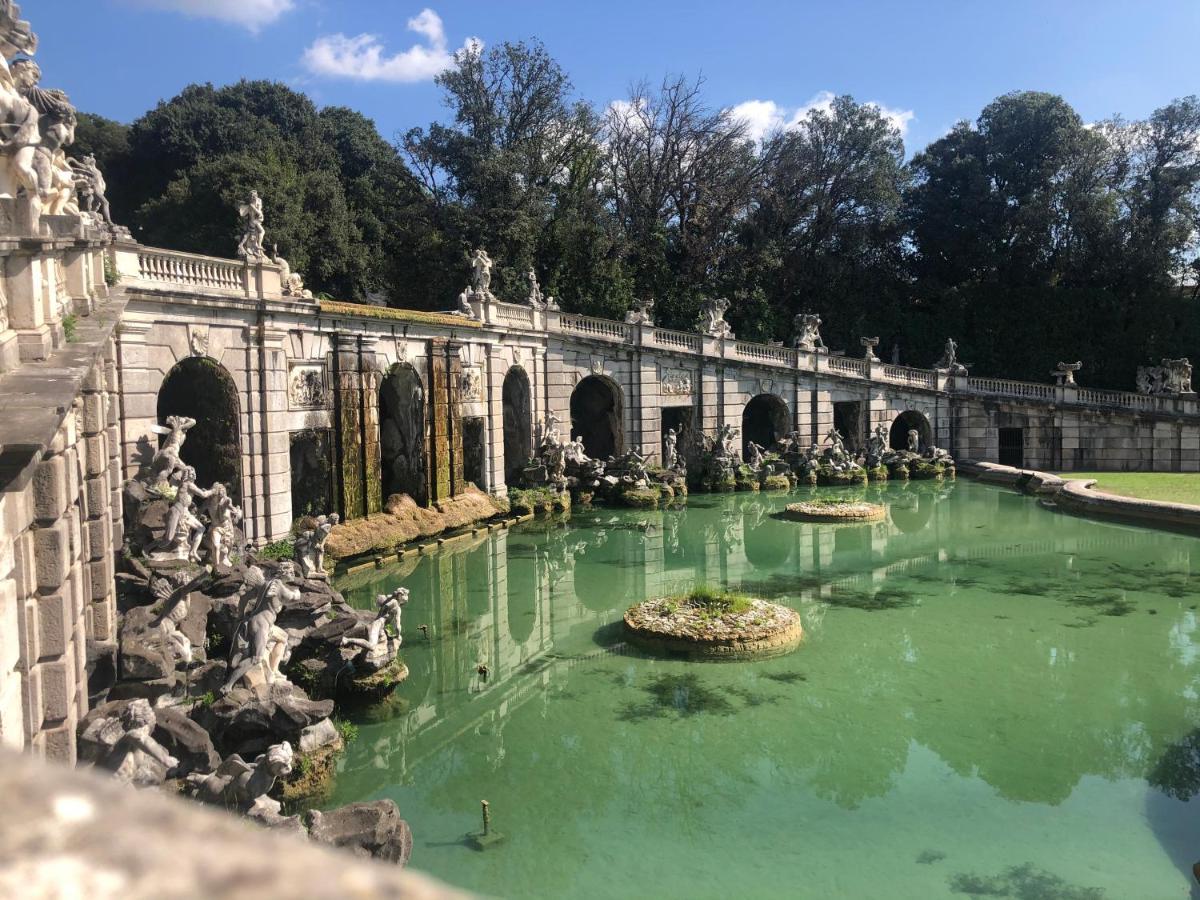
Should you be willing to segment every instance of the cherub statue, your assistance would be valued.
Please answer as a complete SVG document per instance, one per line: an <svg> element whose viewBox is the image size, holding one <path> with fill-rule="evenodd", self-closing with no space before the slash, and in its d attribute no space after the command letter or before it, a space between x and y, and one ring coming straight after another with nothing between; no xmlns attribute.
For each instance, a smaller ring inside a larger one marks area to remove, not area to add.
<svg viewBox="0 0 1200 900"><path fill-rule="evenodd" d="M110 227L114 224L111 213L109 202L106 197L106 182L93 154L87 154L81 160L73 159L67 160L74 173L74 186L81 210L100 219Z"/></svg>
<svg viewBox="0 0 1200 900"><path fill-rule="evenodd" d="M148 481L153 488L161 492L168 487L172 479L185 467L180 455L188 430L196 425L196 420L185 416L167 416L166 426L154 425L149 428L155 434L166 436L165 442L154 454L151 460Z"/></svg>
<svg viewBox="0 0 1200 900"><path fill-rule="evenodd" d="M209 519L209 524L204 536L204 544L209 565L215 566L229 567L231 563L231 552L237 537L236 525L242 521L243 515L241 508L234 504L225 485L217 481L210 490L204 505L204 511Z"/></svg>
<svg viewBox="0 0 1200 900"><path fill-rule="evenodd" d="M279 668L287 649L287 633L274 624L285 602L298 600L302 593L290 585L296 578L294 563L286 560L279 564L278 575L268 578L258 566L250 566L246 573L239 613L240 621L234 635L228 661L228 676L220 691L223 696L256 667L261 667L262 681L269 684L282 678Z"/></svg>
<svg viewBox="0 0 1200 900"><path fill-rule="evenodd" d="M490 292L491 272L493 264L487 253L482 249L476 249L471 259L472 271L472 288L474 293L489 296Z"/></svg>
<svg viewBox="0 0 1200 900"><path fill-rule="evenodd" d="M63 91L40 88L41 68L32 59L17 59L11 63L11 75L17 90L37 112L40 141L35 149L33 165L38 181L38 192L45 214L78 213L78 207L74 205L74 175L62 148L74 142L77 120L76 112Z"/></svg>
<svg viewBox="0 0 1200 900"><path fill-rule="evenodd" d="M294 754L289 741L271 746L251 763L246 763L239 754L233 754L224 760L215 772L207 774L194 773L187 775L187 782L200 801L236 809L241 812L272 821L280 817L281 804L267 796L277 779L291 773Z"/></svg>
<svg viewBox="0 0 1200 900"><path fill-rule="evenodd" d="M35 169L35 158L41 137L38 125L38 112L27 98L23 96L10 65L18 55L32 55L37 49L37 40L28 22L20 19L20 7L11 0L0 0L0 121L4 126L0 131L0 150L7 159L7 167L0 167L0 193L14 197L22 187L30 197L38 197L39 185L38 175Z"/></svg>
<svg viewBox="0 0 1200 900"><path fill-rule="evenodd" d="M302 578L325 580L329 577L324 568L325 544L331 531L339 523L340 517L336 512L327 516L323 515L318 517L314 528L301 531L294 544L294 560L299 569Z"/></svg>
<svg viewBox="0 0 1200 900"><path fill-rule="evenodd" d="M198 562L200 546L205 534L205 526L193 510L195 499L208 500L213 491L200 488L195 484L196 473L193 467L184 465L181 471L175 496L167 515L162 536L144 549L158 559L183 559Z"/></svg>
<svg viewBox="0 0 1200 900"><path fill-rule="evenodd" d="M795 341L796 348L804 351L822 350L827 349L820 334L820 328L822 321L819 315L811 313L801 313L794 316L793 325L796 334Z"/></svg>
<svg viewBox="0 0 1200 900"><path fill-rule="evenodd" d="M239 215L242 221L243 234L238 247L238 256L247 260L262 260L265 256L263 242L265 235L263 204L261 198L256 190L252 190L248 202L239 206Z"/></svg>
<svg viewBox="0 0 1200 900"><path fill-rule="evenodd" d="M368 625L366 638L344 636L341 642L342 646L353 646L362 647L370 653L380 653L391 657L393 648L386 630L387 624L392 623L395 633L394 649L398 649L402 642L401 620L403 606L409 602L410 593L408 589L401 587L388 594L379 594L376 599L377 613L375 619Z"/></svg>
<svg viewBox="0 0 1200 900"><path fill-rule="evenodd" d="M552 412L548 412L544 420L542 446L552 445L557 445L562 443L559 427L561 420Z"/></svg>
<svg viewBox="0 0 1200 900"><path fill-rule="evenodd" d="M840 461L847 456L844 438L838 429L834 427L827 432L824 442L830 445L829 452L831 458L836 462Z"/></svg>
<svg viewBox="0 0 1200 900"><path fill-rule="evenodd" d="M147 699L140 698L131 701L117 717L107 717L89 726L88 735L111 749L96 765L111 771L117 779L141 787L161 785L179 762L152 736L157 723L154 711Z"/></svg>

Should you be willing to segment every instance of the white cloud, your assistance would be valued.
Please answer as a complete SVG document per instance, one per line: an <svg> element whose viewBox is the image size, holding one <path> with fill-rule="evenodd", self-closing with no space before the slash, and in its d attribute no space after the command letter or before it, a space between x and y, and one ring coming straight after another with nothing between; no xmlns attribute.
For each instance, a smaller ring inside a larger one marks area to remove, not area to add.
<svg viewBox="0 0 1200 900"><path fill-rule="evenodd" d="M138 0L144 5L156 8L180 12L193 17L209 18L240 25L254 32L274 22L295 7L295 0Z"/></svg>
<svg viewBox="0 0 1200 900"><path fill-rule="evenodd" d="M454 64L454 53L449 51L442 19L431 9L426 8L407 22L407 29L425 38L425 43L418 43L406 50L387 56L379 35L363 33L353 37L340 33L319 37L304 53L303 62L310 72L316 75L365 81L417 82L431 79ZM472 36L464 42L462 50L481 47L483 42Z"/></svg>
<svg viewBox="0 0 1200 900"><path fill-rule="evenodd" d="M750 137L758 143L776 131L794 129L813 110L829 111L836 96L831 91L820 91L805 104L792 108L782 106L771 100L748 100L729 109L730 116L743 119L747 123ZM915 119L915 114L912 110L896 109L874 102L869 102L899 131L902 137L906 134L909 123Z"/></svg>

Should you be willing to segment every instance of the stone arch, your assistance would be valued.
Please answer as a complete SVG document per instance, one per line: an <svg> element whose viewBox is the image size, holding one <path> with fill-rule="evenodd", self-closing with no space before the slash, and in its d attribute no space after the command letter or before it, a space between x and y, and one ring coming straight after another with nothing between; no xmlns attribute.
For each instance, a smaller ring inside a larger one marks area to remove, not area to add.
<svg viewBox="0 0 1200 900"><path fill-rule="evenodd" d="M933 430L928 418L921 412L914 410L903 411L893 422L889 434L889 443L891 448L895 450L906 450L908 445L908 431L914 429L919 432L922 452L933 445Z"/></svg>
<svg viewBox="0 0 1200 900"><path fill-rule="evenodd" d="M742 450L744 459L748 457L749 443L754 442L768 450L779 440L790 432L790 415L786 402L775 394L764 393L754 396L744 407L742 415Z"/></svg>
<svg viewBox="0 0 1200 900"><path fill-rule="evenodd" d="M240 401L236 385L231 375L220 363L208 357L193 356L181 360L167 373L158 392L157 413L159 422L164 424L168 416L187 416L197 422L188 432L181 451L181 459L196 470L196 484L206 488L217 482L223 483L236 503L241 503L242 477L240 427Z"/></svg>
<svg viewBox="0 0 1200 900"><path fill-rule="evenodd" d="M382 491L385 499L394 494L407 494L420 506L427 505L429 496L426 445L426 394L422 379L410 363L397 363L390 368L379 389L380 446Z"/></svg>
<svg viewBox="0 0 1200 900"><path fill-rule="evenodd" d="M572 438L582 438L585 451L590 458L604 459L624 453L623 414L623 398L620 388L612 379L602 375L589 375L579 381L571 395L570 406Z"/></svg>
<svg viewBox="0 0 1200 900"><path fill-rule="evenodd" d="M529 376L521 366L512 366L505 375L502 391L504 450L504 467L506 484L515 484L532 454L532 394Z"/></svg>

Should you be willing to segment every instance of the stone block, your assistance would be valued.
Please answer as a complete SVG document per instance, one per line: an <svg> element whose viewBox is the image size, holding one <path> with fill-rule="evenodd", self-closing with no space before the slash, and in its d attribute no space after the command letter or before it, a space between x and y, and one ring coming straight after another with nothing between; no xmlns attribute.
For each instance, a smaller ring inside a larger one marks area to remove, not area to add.
<svg viewBox="0 0 1200 900"><path fill-rule="evenodd" d="M62 724L45 730L40 736L41 740L42 750L46 758L70 766L74 766L76 761L75 723L73 716Z"/></svg>
<svg viewBox="0 0 1200 900"><path fill-rule="evenodd" d="M86 479L84 494L88 518L93 518L104 515L109 506L110 487L106 477L100 476Z"/></svg>
<svg viewBox="0 0 1200 900"><path fill-rule="evenodd" d="M68 594L63 591L33 598L37 613L40 657L48 657L61 656L66 652L72 629L73 621L71 605Z"/></svg>
<svg viewBox="0 0 1200 900"><path fill-rule="evenodd" d="M39 528L32 533L33 540L35 573L38 587L47 591L57 590L66 579L70 566L70 535L67 521L60 519L52 525Z"/></svg>
<svg viewBox="0 0 1200 900"><path fill-rule="evenodd" d="M89 598L93 600L101 599L110 596L114 590L114 567L111 555L106 555L88 564L88 570Z"/></svg>
<svg viewBox="0 0 1200 900"><path fill-rule="evenodd" d="M85 437L82 447L85 475L90 476L97 476L105 473L109 467L110 457L107 431L98 434Z"/></svg>
<svg viewBox="0 0 1200 900"><path fill-rule="evenodd" d="M72 660L59 659L40 663L38 667L41 684L41 707L42 723L54 724L65 720L71 711L74 701L75 689L74 665Z"/></svg>
<svg viewBox="0 0 1200 900"><path fill-rule="evenodd" d="M84 436L88 436L100 433L108 426L107 404L107 394L83 394L83 414L81 418Z"/></svg>
<svg viewBox="0 0 1200 900"><path fill-rule="evenodd" d="M65 455L59 454L44 459L36 465L32 482L34 505L34 514L40 523L50 523L58 519L66 509L71 495L68 493L69 482Z"/></svg>

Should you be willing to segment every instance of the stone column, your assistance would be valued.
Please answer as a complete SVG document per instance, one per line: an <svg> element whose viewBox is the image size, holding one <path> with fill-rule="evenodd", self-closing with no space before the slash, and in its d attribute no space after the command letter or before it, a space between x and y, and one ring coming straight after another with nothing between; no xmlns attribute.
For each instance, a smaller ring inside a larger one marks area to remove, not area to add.
<svg viewBox="0 0 1200 900"><path fill-rule="evenodd" d="M261 521L255 523L253 540L264 543L285 538L290 531L292 520L290 454L290 433L287 429L288 400L287 395L288 369L285 348L287 330L263 324L259 330L258 395L255 405L258 421L250 423L261 436L261 465L257 467L261 480L258 490L263 502L260 513Z"/></svg>
<svg viewBox="0 0 1200 900"><path fill-rule="evenodd" d="M484 372L485 384L485 401L487 405L487 421L489 472L488 491L496 496L507 493L504 448L504 426L503 383L509 367L501 347L496 344L488 344Z"/></svg>
<svg viewBox="0 0 1200 900"><path fill-rule="evenodd" d="M52 272L50 284L47 284L47 265L53 265L53 260L39 255L37 250L15 252L8 256L6 267L8 298L8 315L11 327L17 332L21 361L45 359L53 348L61 345L63 338L61 320L57 310L47 302L47 291L54 292Z"/></svg>
<svg viewBox="0 0 1200 900"><path fill-rule="evenodd" d="M149 429L157 423L157 395L154 389L149 366L149 348L147 338L153 326L152 322L132 321L125 319L118 325L116 351L116 369L120 382L120 448L122 463L122 478L127 479L137 476L143 452L156 450L158 444L157 436Z"/></svg>
<svg viewBox="0 0 1200 900"><path fill-rule="evenodd" d="M339 333L333 334L332 371L334 407L335 464L334 469L335 491L339 512L344 519L359 518L369 513L364 480L366 472L363 456L362 435L362 398L358 335ZM378 441L378 431L376 427L376 446Z"/></svg>
<svg viewBox="0 0 1200 900"><path fill-rule="evenodd" d="M429 496L431 503L449 499L461 491L463 484L461 427L458 388L461 371L460 344L456 341L436 338L429 341L427 352L427 391L429 440L427 446L427 470L429 474Z"/></svg>

